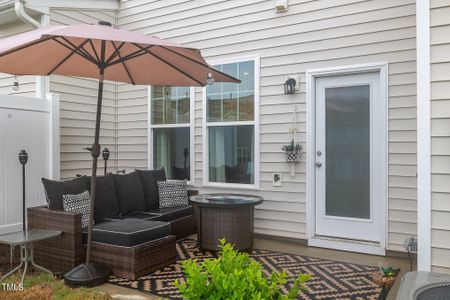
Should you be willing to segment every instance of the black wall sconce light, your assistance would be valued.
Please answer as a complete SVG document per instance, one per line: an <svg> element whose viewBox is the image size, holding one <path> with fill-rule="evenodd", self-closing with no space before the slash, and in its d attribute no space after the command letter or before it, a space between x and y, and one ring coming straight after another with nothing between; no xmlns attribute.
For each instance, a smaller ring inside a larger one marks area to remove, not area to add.
<svg viewBox="0 0 450 300"><path fill-rule="evenodd" d="M284 94L294 94L296 90L297 80L293 78L287 78L287 79L284 84Z"/></svg>
<svg viewBox="0 0 450 300"><path fill-rule="evenodd" d="M104 162L105 166L104 167L104 174L106 177L107 173L107 162L110 156L110 152L108 148L104 148L103 152L102 150L102 155Z"/></svg>

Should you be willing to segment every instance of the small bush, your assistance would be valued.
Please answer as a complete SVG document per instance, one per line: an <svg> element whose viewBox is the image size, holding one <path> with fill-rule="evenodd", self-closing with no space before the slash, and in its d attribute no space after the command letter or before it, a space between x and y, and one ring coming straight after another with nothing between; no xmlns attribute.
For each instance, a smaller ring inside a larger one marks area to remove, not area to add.
<svg viewBox="0 0 450 300"><path fill-rule="evenodd" d="M262 265L253 259L247 254L234 250L232 245L225 242L225 240L220 240L220 252L218 258L206 259L199 264L196 259L185 260L182 264L183 271L186 277L186 282L175 281L174 284L180 291L185 299L193 300L216 299L214 300L229 299L235 299L244 300L248 299L257 300L261 299L274 300L279 300L296 299L301 291L305 289L304 285L312 276L308 274L301 274L294 280L293 285L286 295L283 294L281 288L287 281L287 276L286 272L273 272L268 279L264 274Z"/></svg>

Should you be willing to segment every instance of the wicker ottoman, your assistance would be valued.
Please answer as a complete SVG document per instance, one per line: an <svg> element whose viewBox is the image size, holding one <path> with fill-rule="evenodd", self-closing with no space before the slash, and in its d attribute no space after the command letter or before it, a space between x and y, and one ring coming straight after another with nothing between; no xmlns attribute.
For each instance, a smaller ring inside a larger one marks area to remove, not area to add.
<svg viewBox="0 0 450 300"><path fill-rule="evenodd" d="M176 254L175 236L171 235L171 225L167 222L137 219L133 218L127 218L110 221L105 221L94 225L93 230L93 239L91 251L91 260L109 267L114 275L122 278L135 279L146 275L170 264L175 262Z"/></svg>
<svg viewBox="0 0 450 300"><path fill-rule="evenodd" d="M175 236L171 235L165 237L138 245L132 247L120 246L96 242L92 242L91 255L91 261L107 265L111 270L112 274L118 277L134 280L138 278L149 274L173 263L176 261L176 241Z"/></svg>

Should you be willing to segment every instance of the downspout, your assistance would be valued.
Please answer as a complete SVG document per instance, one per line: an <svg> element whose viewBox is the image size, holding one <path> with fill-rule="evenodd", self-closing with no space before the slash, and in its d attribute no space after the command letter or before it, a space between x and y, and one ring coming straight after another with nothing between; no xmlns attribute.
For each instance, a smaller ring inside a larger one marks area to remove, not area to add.
<svg viewBox="0 0 450 300"><path fill-rule="evenodd" d="M24 0L17 0L15 3L15 12L18 18L24 22L25 23L33 26L37 28L41 27L41 24L26 13L24 9Z"/></svg>
<svg viewBox="0 0 450 300"><path fill-rule="evenodd" d="M18 18L26 24L30 25L36 28L39 28L43 26L49 25L49 16L45 14L41 14L41 22L37 21L25 12L25 0L17 0L14 4L14 9L16 14ZM48 77L40 76L36 76L36 97L38 98L45 99L47 94L49 93L49 81Z"/></svg>

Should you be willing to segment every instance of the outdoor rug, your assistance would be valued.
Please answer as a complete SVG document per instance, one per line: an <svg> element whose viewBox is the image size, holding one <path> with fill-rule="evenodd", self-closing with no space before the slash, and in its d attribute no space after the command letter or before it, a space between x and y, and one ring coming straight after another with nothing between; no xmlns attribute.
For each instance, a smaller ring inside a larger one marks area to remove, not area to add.
<svg viewBox="0 0 450 300"><path fill-rule="evenodd" d="M260 262L268 275L273 271L286 271L291 279L286 286L291 284L293 278L300 273L307 273L313 276L307 284L307 291L300 295L299 299L341 300L348 299L374 300L383 299L381 288L371 281L372 272L377 271L378 267L346 263L323 259L256 249L251 252L251 257ZM184 280L180 262L190 258L197 258L199 262L206 258L213 257L213 253L207 252L202 253L197 246L195 239L185 239L177 242L177 263L134 281L118 278L111 278L110 283L147 292L163 298L176 299L182 299L181 295L172 283L175 279Z"/></svg>

